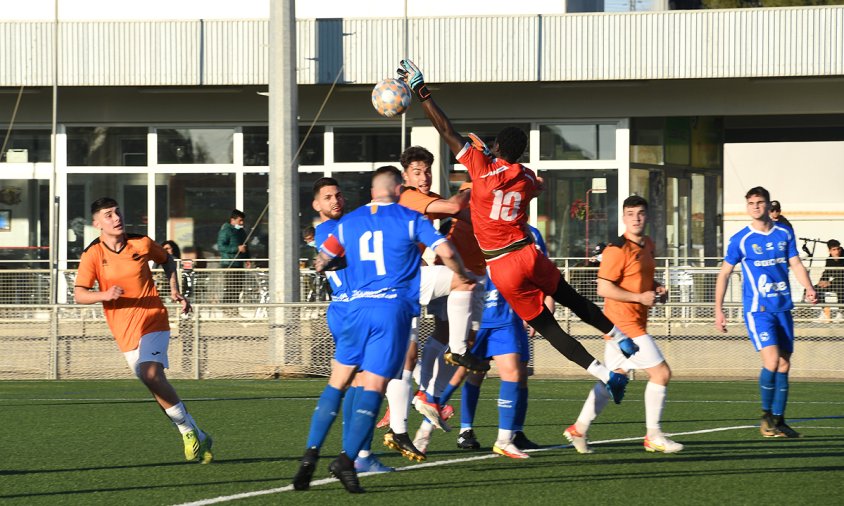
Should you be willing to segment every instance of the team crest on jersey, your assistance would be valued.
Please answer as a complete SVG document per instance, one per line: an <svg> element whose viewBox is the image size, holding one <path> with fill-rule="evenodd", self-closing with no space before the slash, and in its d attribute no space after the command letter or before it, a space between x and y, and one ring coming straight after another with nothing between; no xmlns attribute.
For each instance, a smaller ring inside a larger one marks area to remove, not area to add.
<svg viewBox="0 0 844 506"><path fill-rule="evenodd" d="M779 242L778 243L778 250L781 251L785 251L786 247L786 241L781 241Z"/></svg>
<svg viewBox="0 0 844 506"><path fill-rule="evenodd" d="M756 244L752 244L752 248L755 254L762 254L763 252L762 247Z"/></svg>

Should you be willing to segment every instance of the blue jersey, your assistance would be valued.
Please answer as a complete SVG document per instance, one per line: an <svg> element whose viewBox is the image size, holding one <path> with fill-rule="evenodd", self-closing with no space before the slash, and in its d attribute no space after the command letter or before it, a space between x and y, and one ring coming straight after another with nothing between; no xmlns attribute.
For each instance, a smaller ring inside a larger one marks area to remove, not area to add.
<svg viewBox="0 0 844 506"><path fill-rule="evenodd" d="M731 265L741 264L744 279L743 284L743 303L745 312L778 312L791 310L793 306L789 281L789 259L798 256L793 230L775 224L769 232L760 232L748 226L731 237L724 260Z"/></svg>
<svg viewBox="0 0 844 506"><path fill-rule="evenodd" d="M332 290L332 301L346 301L351 296L346 278L345 269L333 271L325 271L325 275L328 280ZM327 238L336 230L339 220L328 220L315 226L315 232L314 237L316 249L319 250Z"/></svg>
<svg viewBox="0 0 844 506"><path fill-rule="evenodd" d="M480 328L487 329L503 327L512 324L514 320L520 323L520 319L515 313L505 299L499 293L487 272L485 287L484 311L482 315ZM529 224L528 226L535 240L535 247L539 248L542 253L547 256L547 248L540 232Z"/></svg>
<svg viewBox="0 0 844 506"><path fill-rule="evenodd" d="M410 304L415 312L420 312L419 295L421 252L417 244L422 243L433 249L445 240L422 214L399 205L373 202L355 210L341 219L333 235L344 249L347 266L345 270L352 301L360 301L380 299L400 299ZM320 250L330 256L334 254L324 245Z"/></svg>

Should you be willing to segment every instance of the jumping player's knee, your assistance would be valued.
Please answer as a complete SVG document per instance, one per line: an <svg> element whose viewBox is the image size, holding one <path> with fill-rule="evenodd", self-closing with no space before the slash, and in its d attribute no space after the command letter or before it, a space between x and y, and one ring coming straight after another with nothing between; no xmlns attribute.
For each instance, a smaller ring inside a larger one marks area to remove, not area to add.
<svg viewBox="0 0 844 506"><path fill-rule="evenodd" d="M474 288L475 284L468 284L462 281L456 273L452 275L451 286L451 291L470 291Z"/></svg>

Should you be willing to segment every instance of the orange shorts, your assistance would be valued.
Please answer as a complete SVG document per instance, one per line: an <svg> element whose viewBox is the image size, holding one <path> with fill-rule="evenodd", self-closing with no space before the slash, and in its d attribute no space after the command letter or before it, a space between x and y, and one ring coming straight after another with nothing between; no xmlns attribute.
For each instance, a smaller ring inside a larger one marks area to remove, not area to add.
<svg viewBox="0 0 844 506"><path fill-rule="evenodd" d="M520 249L493 260L487 260L487 265L490 277L498 290L519 317L527 321L537 317L543 311L545 295L552 295L557 289L561 275L555 264L540 252L531 244Z"/></svg>

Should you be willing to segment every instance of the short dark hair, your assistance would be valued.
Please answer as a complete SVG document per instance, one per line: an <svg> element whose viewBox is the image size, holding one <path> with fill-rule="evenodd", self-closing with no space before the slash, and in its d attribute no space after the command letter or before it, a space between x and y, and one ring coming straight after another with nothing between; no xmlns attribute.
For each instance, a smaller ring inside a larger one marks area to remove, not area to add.
<svg viewBox="0 0 844 506"><path fill-rule="evenodd" d="M311 226L308 226L303 229L302 234L303 239L305 239L309 236L314 236L315 234L315 227Z"/></svg>
<svg viewBox="0 0 844 506"><path fill-rule="evenodd" d="M836 248L841 246L841 244L838 240L834 239L830 239L827 243L827 247L831 249L832 248Z"/></svg>
<svg viewBox="0 0 844 506"><path fill-rule="evenodd" d="M770 202L770 195L768 191L764 187L759 186L749 189L745 196L745 199L749 198L752 196L759 196L764 198L766 202Z"/></svg>
<svg viewBox="0 0 844 506"><path fill-rule="evenodd" d="M397 168L390 165L380 167L374 171L372 178L373 181L377 177L385 174L393 176L395 180L396 184L401 184L403 180L402 178L401 171Z"/></svg>
<svg viewBox="0 0 844 506"><path fill-rule="evenodd" d="M497 136L495 141L498 145L498 152L503 159L511 163L516 162L523 154L527 146L528 138L524 131L519 128L510 126L503 129Z"/></svg>
<svg viewBox="0 0 844 506"><path fill-rule="evenodd" d="M118 202L114 199L110 197L103 197L93 202L90 207L92 216L102 209L106 209L118 207Z"/></svg>
<svg viewBox="0 0 844 506"><path fill-rule="evenodd" d="M400 164L405 170L412 162L419 161L426 163L429 166L433 165L434 160L434 156L430 151L423 147L419 146L411 146L403 151L400 158Z"/></svg>
<svg viewBox="0 0 844 506"><path fill-rule="evenodd" d="M235 209L231 211L230 220L235 219L244 218L245 220L245 214L241 211L237 209Z"/></svg>
<svg viewBox="0 0 844 506"><path fill-rule="evenodd" d="M632 195L628 197L623 201L622 208L643 207L648 211L648 204L647 200L640 196L636 195Z"/></svg>
<svg viewBox="0 0 844 506"><path fill-rule="evenodd" d="M322 177L314 182L313 187L313 195L315 199L318 196L321 188L328 186L337 186L339 189L339 184L337 180L333 178L329 177Z"/></svg>

